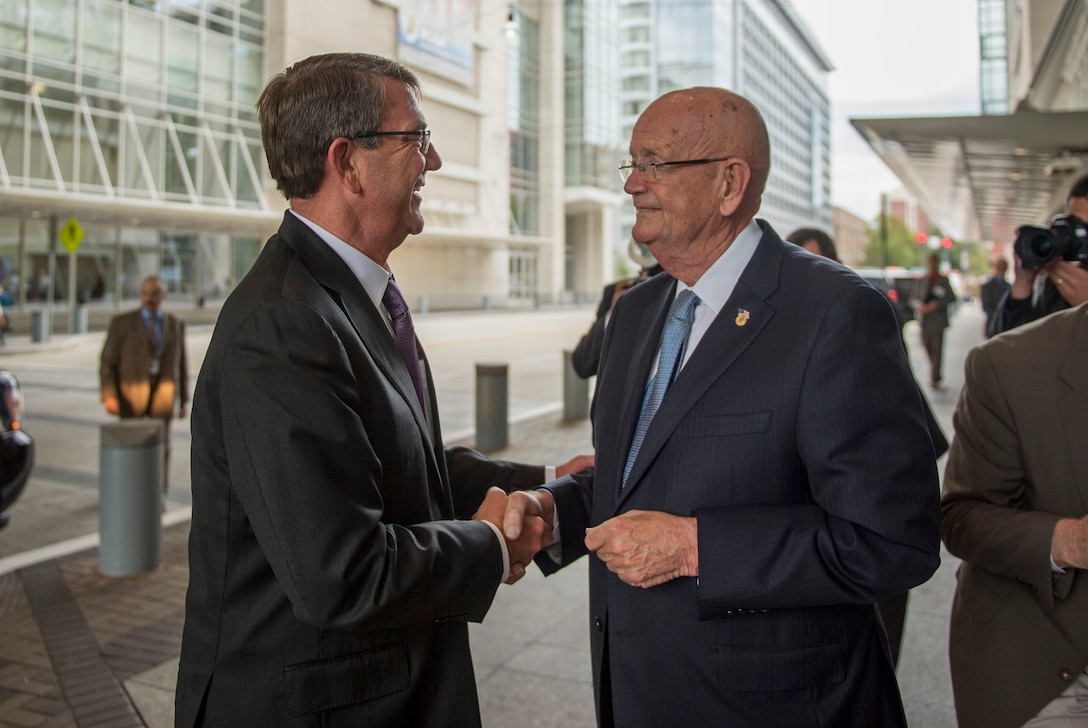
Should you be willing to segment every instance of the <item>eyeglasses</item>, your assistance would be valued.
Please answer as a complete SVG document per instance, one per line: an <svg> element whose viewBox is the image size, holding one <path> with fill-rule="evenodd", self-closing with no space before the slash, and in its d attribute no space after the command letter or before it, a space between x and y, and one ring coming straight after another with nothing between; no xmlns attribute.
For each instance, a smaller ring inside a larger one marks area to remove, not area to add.
<svg viewBox="0 0 1088 728"><path fill-rule="evenodd" d="M632 160L626 160L618 168L622 180L626 182L636 168L645 179L658 180L658 169L664 167L670 167L705 164L715 162L726 161L732 157L721 157L713 158L647 163L639 163Z"/></svg>
<svg viewBox="0 0 1088 728"><path fill-rule="evenodd" d="M413 137L419 140L421 153L425 155L429 152L431 132L428 128L427 130L393 131L379 131L353 135L350 139L361 139L388 136L400 136Z"/></svg>

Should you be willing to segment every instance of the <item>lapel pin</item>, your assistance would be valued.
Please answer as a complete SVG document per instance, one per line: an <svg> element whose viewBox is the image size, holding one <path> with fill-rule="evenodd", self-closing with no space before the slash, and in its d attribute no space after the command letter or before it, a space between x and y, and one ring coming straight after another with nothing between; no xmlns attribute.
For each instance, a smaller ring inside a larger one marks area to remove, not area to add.
<svg viewBox="0 0 1088 728"><path fill-rule="evenodd" d="M750 313L746 309L740 308L737 313L735 320L736 326L745 326L750 318Z"/></svg>

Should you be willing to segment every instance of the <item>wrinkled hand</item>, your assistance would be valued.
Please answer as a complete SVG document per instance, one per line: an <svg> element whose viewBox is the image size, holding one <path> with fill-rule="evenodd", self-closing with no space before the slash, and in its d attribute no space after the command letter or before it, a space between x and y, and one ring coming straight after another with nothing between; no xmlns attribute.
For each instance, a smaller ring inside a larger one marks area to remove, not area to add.
<svg viewBox="0 0 1088 728"><path fill-rule="evenodd" d="M595 461L595 455L590 454L586 455L577 455L565 463L556 467L556 476L560 477L583 470L594 467Z"/></svg>
<svg viewBox="0 0 1088 728"><path fill-rule="evenodd" d="M543 521L548 527L542 546L545 547L551 544L553 536L551 526L554 522L554 498L549 491L542 489L517 491L510 494L506 502L506 508L502 528L507 539L518 539L527 520L537 518Z"/></svg>
<svg viewBox="0 0 1088 728"><path fill-rule="evenodd" d="M1062 519L1057 523L1052 538L1051 553L1055 562L1059 567L1066 568L1071 567L1081 569L1088 568L1088 515L1080 519Z"/></svg>
<svg viewBox="0 0 1088 728"><path fill-rule="evenodd" d="M499 487L490 487L487 492L484 500L473 516L473 520L485 520L495 525L505 535L510 562L510 571L505 583L512 584L521 579L526 574L526 568L533 558L546 544L551 542L551 519L546 521L534 514L526 514L515 534L511 537L504 528L504 519L508 511L508 495Z"/></svg>
<svg viewBox="0 0 1088 728"><path fill-rule="evenodd" d="M1063 298L1073 307L1088 301L1088 271L1076 264L1065 260L1057 260L1046 266L1048 275Z"/></svg>
<svg viewBox="0 0 1088 728"><path fill-rule="evenodd" d="M661 512L633 510L608 520L596 527L587 529L585 543L588 549L596 553L612 572L616 574L627 584L647 588L661 584L678 577L698 575L698 547L696 518L682 517Z"/></svg>
<svg viewBox="0 0 1088 728"><path fill-rule="evenodd" d="M120 413L120 408L119 399L116 397L106 397L103 401L104 406L108 414L119 415Z"/></svg>

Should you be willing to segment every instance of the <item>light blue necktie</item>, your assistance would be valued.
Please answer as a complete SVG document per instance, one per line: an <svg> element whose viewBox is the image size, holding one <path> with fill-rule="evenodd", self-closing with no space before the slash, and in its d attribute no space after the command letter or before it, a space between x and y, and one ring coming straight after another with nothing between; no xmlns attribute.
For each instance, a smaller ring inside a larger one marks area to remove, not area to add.
<svg viewBox="0 0 1088 728"><path fill-rule="evenodd" d="M694 319L694 311L699 302L698 296L690 289L679 292L672 305L662 338L658 367L646 390L642 407L624 470L622 485L625 486L640 448L654 416L662 401L666 391L676 377L682 353L685 349Z"/></svg>

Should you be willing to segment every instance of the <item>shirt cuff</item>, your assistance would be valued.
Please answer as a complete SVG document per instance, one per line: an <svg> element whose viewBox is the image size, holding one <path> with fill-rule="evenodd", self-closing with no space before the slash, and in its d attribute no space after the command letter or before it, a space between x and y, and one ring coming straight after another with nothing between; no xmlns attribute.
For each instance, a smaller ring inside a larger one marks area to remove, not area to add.
<svg viewBox="0 0 1088 728"><path fill-rule="evenodd" d="M557 475L557 466L549 465L544 465L544 482L548 482L556 479Z"/></svg>
<svg viewBox="0 0 1088 728"><path fill-rule="evenodd" d="M510 561L508 548L505 539L500 530L496 525L486 520L481 521L488 525L493 531L500 544L503 566L502 582L506 582L510 575Z"/></svg>

